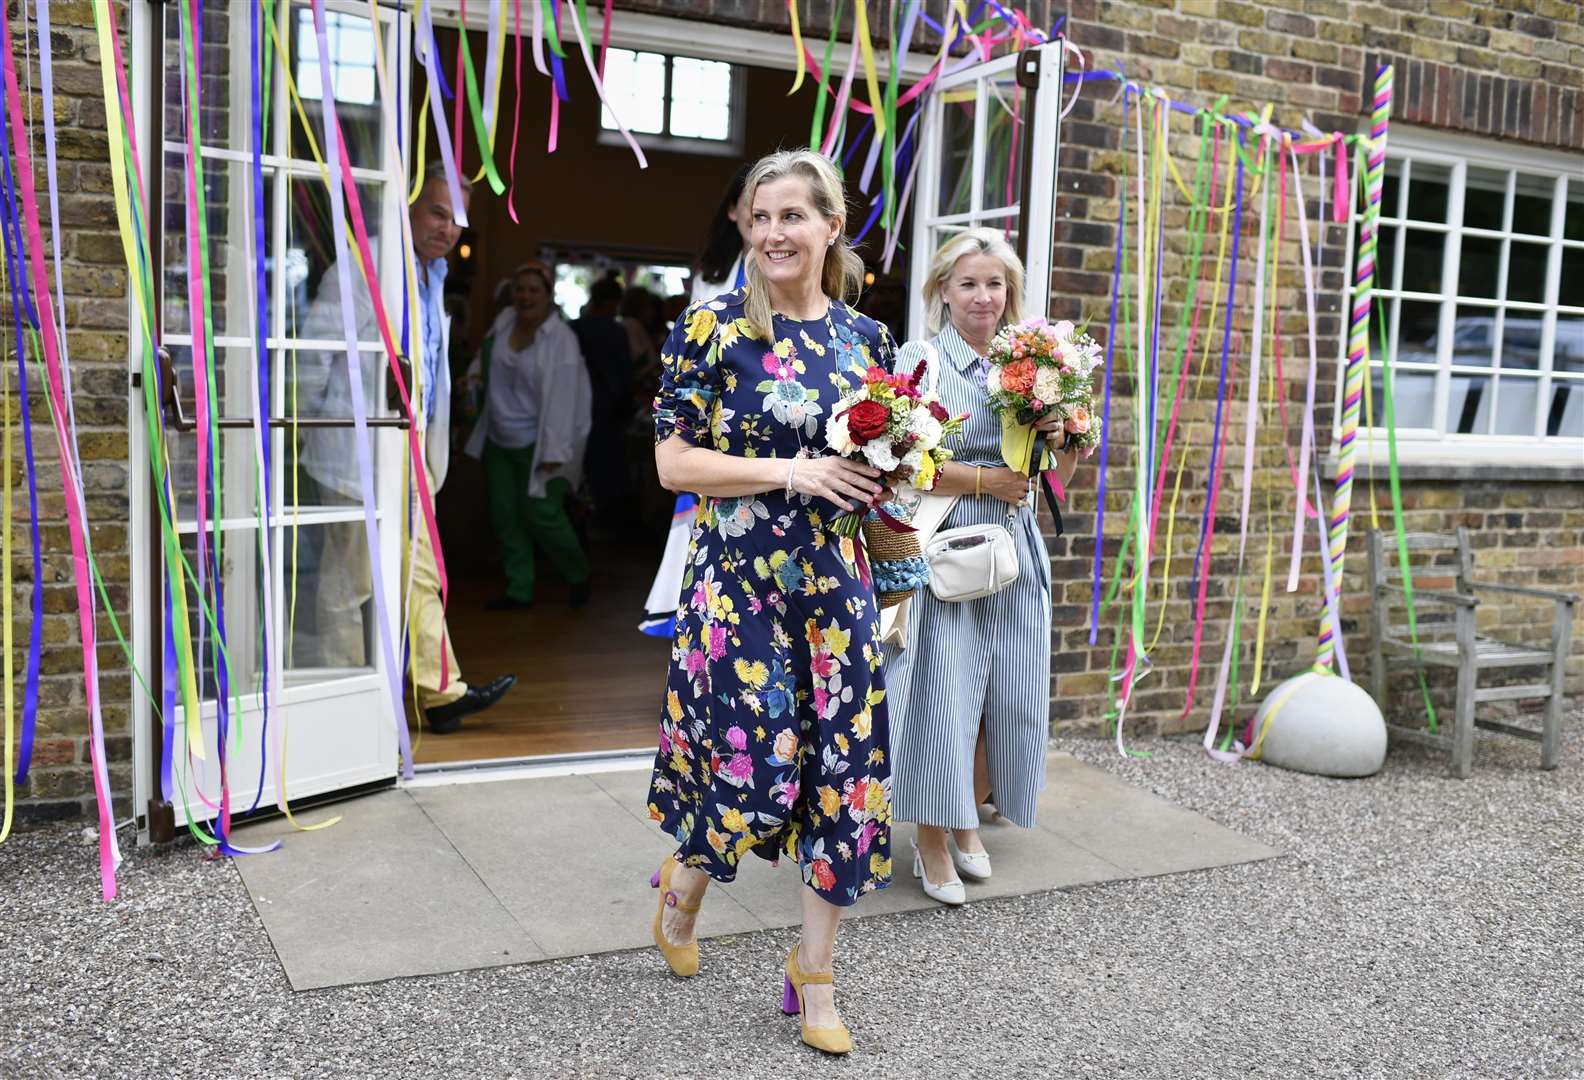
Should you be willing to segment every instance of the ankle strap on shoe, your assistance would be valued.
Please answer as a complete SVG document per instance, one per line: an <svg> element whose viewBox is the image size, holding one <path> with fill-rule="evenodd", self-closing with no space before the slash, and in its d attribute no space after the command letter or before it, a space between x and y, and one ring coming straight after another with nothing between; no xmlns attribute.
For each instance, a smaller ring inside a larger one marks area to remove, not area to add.
<svg viewBox="0 0 1584 1080"><path fill-rule="evenodd" d="M673 890L666 890L664 898L665 904L682 913L697 913L700 909L701 903L684 904Z"/></svg>
<svg viewBox="0 0 1584 1080"><path fill-rule="evenodd" d="M802 984L833 984L833 972L829 971L819 972L806 972L799 969L798 974Z"/></svg>

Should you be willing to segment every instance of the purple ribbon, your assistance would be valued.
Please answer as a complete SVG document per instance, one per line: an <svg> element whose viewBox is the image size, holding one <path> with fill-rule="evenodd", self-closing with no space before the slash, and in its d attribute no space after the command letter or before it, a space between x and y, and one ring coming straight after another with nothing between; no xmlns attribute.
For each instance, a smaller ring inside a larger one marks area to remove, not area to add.
<svg viewBox="0 0 1584 1080"><path fill-rule="evenodd" d="M42 602L42 566L39 525L36 463L33 446L27 383L24 319L36 326L38 321L28 289L23 263L22 228L15 195L16 182L5 124L0 123L0 161L4 170L5 201L0 210L12 302L14 331L16 337L18 390L28 482L33 583L32 594L32 614L22 721L18 749L16 784L25 783L30 767L37 715L43 615ZM0 81L0 98L7 92Z"/></svg>
<svg viewBox="0 0 1584 1080"><path fill-rule="evenodd" d="M1097 641L1102 588L1103 526L1113 381L1113 360L1115 353L1116 326L1122 263L1122 245L1126 227L1125 185L1121 185L1124 195L1121 201L1113 266L1113 283L1106 344L1105 381L1098 469L1094 536L1092 593L1090 619L1089 644L1094 645ZM1123 96L1122 130L1126 131L1129 101L1126 91Z"/></svg>
<svg viewBox="0 0 1584 1080"><path fill-rule="evenodd" d="M1225 452L1220 438L1227 387L1229 357L1234 305L1237 292L1237 273L1243 199L1244 162L1240 146L1236 155L1236 190L1230 268L1230 280L1224 324L1216 407L1212 432L1212 466L1206 479L1206 503L1201 516L1200 530L1190 580L1190 593L1197 592L1202 555L1209 562L1205 550L1207 529L1212 509L1210 496L1221 465L1221 455ZM1239 144L1244 140L1240 130L1237 134Z"/></svg>
<svg viewBox="0 0 1584 1080"><path fill-rule="evenodd" d="M261 66L270 61L259 40L261 9L259 0L252 0L250 20L250 51L256 62L250 64L251 119L253 148L252 163L254 196L256 320L258 363L257 375L260 407L258 439L261 457L261 543L270 544L269 513L272 496L270 449L272 441L268 426L271 409L270 355L266 342L271 319L266 266L265 204L262 162L263 140L261 89ZM265 661L260 683L261 705L259 779L254 799L246 814L251 815L257 810L263 794L268 760L268 736L270 713L270 620L263 620L261 626L261 654Z"/></svg>

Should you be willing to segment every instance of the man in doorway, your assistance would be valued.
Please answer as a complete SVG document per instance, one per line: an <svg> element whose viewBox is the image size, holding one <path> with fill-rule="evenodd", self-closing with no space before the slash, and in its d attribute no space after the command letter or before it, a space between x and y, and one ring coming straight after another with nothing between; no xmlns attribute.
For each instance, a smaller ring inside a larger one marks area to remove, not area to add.
<svg viewBox="0 0 1584 1080"><path fill-rule="evenodd" d="M581 315L571 325L577 337L589 374L592 390L592 422L585 458L585 471L589 478L601 529L614 534L634 523L634 508L629 489L626 444L628 424L633 415L632 362L628 333L619 319L623 290L614 270L593 284Z"/></svg>
<svg viewBox="0 0 1584 1080"><path fill-rule="evenodd" d="M409 347L421 366L418 391L412 398L414 417L421 433L430 492L437 493L446 478L450 449L450 368L447 360L450 323L443 298L448 256L461 237L442 164L426 170L424 185L408 212L416 260L418 336ZM445 623L437 563L422 513L413 508L414 545L402 581L411 584L407 614L414 688L430 729L438 735L457 731L464 717L492 706L516 683L515 675L504 675L483 686L463 682ZM308 549L315 602L312 632L294 641L294 651L309 654L309 665L334 668L367 666L368 634L365 615L372 588L363 523L351 521L318 526ZM362 500L354 430L344 427L304 430L300 436L301 504L356 505ZM296 385L299 415L344 418L352 414L344 352L300 353ZM328 267L298 333L305 338L339 339L343 332L335 266ZM379 330L365 281L354 274L356 327L359 341L379 341ZM366 399L372 402L385 357L377 350L360 351ZM461 195L465 209L473 185L463 176Z"/></svg>

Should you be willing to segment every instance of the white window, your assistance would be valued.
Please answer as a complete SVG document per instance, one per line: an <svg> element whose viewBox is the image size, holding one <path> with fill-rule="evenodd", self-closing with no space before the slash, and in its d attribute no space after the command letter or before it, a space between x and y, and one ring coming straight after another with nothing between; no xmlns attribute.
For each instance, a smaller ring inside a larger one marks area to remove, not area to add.
<svg viewBox="0 0 1584 1080"><path fill-rule="evenodd" d="M741 70L728 63L612 48L605 58L605 88L611 105L602 107L600 142L610 144L621 142L616 121L617 115L646 148L727 155L741 152Z"/></svg>
<svg viewBox="0 0 1584 1080"><path fill-rule="evenodd" d="M1439 135L1392 125L1382 196L1375 313L1385 324L1371 329L1371 371L1375 427L1384 428L1380 340L1383 330L1393 361L1394 401L1400 453L1409 461L1584 464L1584 158L1490 141ZM1376 439L1375 455L1384 454L1384 444Z"/></svg>

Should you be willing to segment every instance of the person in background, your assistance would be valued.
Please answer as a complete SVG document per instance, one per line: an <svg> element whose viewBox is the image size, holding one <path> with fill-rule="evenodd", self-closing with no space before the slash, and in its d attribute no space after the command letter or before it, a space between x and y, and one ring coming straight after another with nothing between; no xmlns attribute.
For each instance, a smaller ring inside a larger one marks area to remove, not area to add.
<svg viewBox="0 0 1584 1080"><path fill-rule="evenodd" d="M451 321L443 297L449 254L460 238L443 165L429 167L418 198L409 208L418 286L419 337L411 349L420 362L419 393L412 395L414 418L422 433L429 490L435 495L446 480L450 456L450 370L447 360ZM296 665L338 668L367 666L365 612L373 588L362 521L329 523L306 529L304 591L313 597L313 632L293 638ZM411 636L412 674L419 706L434 734L450 734L459 728L464 717L492 706L516 683L515 675L503 675L482 686L463 682L446 625L437 562L421 512L415 511L415 546L412 552L407 626ZM362 502L355 435L351 428L303 428L299 439L300 505L344 505ZM300 416L345 419L352 415L345 351L298 353L296 391ZM336 267L329 267L299 329L303 336L338 340L344 335ZM359 341L377 340L380 336L369 290L361 274L354 274L355 327ZM374 402L379 375L387 364L381 352L361 351L365 401ZM461 197L465 208L473 185L462 176ZM413 389L410 369L404 381Z"/></svg>
<svg viewBox="0 0 1584 1080"><path fill-rule="evenodd" d="M902 649L886 648L886 668L892 717L893 800L896 820L918 823L913 869L928 896L951 906L966 901L960 874L980 881L991 878L991 862L978 834L978 806L992 794L999 814L1020 827L1032 828L1046 773L1049 716L1051 615L1050 561L1038 524L1029 478L1003 464L1000 421L987 402L985 356L997 331L1021 319L1024 275L1021 261L999 231L975 227L952 237L936 252L922 290L936 358L918 341L898 350L895 374L911 374L922 360L932 363L942 405L953 414L968 414L964 432L933 493L958 498L940 529L1001 523L1012 533L1018 552L1020 576L1001 592L966 602L943 602L926 589L910 597L907 639ZM1035 424L1042 434L1064 438L1061 420L1051 415ZM1077 454L1062 453L1058 469L1064 484L1071 481Z"/></svg>
<svg viewBox="0 0 1584 1080"><path fill-rule="evenodd" d="M585 462L599 523L607 530L615 532L631 524L635 509L629 486L625 440L628 422L633 417L632 380L632 360L628 334L618 315L624 291L614 270L593 284L580 317L571 323L588 369L592 388L592 420Z"/></svg>
<svg viewBox="0 0 1584 1080"><path fill-rule="evenodd" d="M692 301L698 302L741 287L746 280L746 260L750 254L751 215L745 193L745 182L752 166L745 164L737 170L725 189L709 226L705 247L695 260L690 292Z"/></svg>
<svg viewBox="0 0 1584 1080"><path fill-rule="evenodd" d="M659 347L664 337L660 298L650 290L639 286L629 286L623 293L620 310L621 322L627 334L633 373L633 397L636 408L647 412L658 386L660 376Z"/></svg>
<svg viewBox="0 0 1584 1080"><path fill-rule="evenodd" d="M492 519L505 564L506 589L486 606L492 610L526 609L534 604L537 586L535 544L542 548L570 587L570 603L575 609L588 603L592 569L566 511L566 497L582 476L584 454L591 426L592 384L575 334L553 306L553 275L545 264L535 261L523 264L513 275L513 307L499 313L467 375L470 383L483 387L484 410L468 441L465 452L484 461Z"/></svg>

